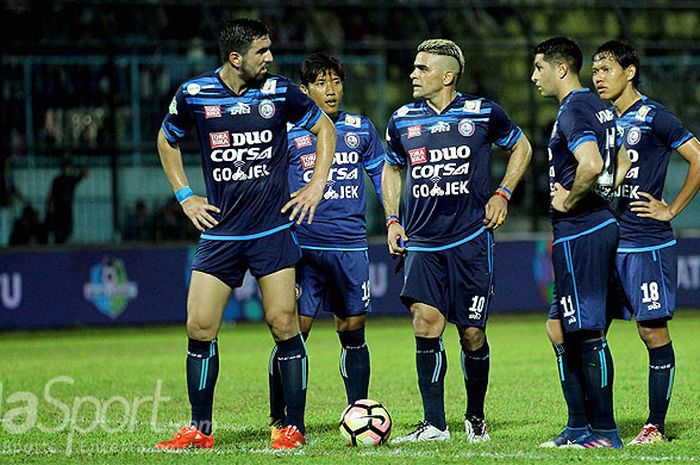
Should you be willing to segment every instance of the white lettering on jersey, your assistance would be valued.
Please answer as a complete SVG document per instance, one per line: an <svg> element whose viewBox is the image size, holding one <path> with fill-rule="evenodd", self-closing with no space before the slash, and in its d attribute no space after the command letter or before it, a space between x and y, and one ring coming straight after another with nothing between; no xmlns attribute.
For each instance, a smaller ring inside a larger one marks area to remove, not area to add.
<svg viewBox="0 0 700 465"><path fill-rule="evenodd" d="M276 90L276 82L278 82L274 79L268 79L263 86L261 90L261 93L266 94L274 94Z"/></svg>
<svg viewBox="0 0 700 465"><path fill-rule="evenodd" d="M235 168L228 167L220 168L218 167L213 169L212 174L214 180L218 182L233 181L243 181L265 177L270 175L266 164L256 165L250 166L245 172L242 168L242 165Z"/></svg>
<svg viewBox="0 0 700 465"><path fill-rule="evenodd" d="M465 159L469 157L471 153L470 151L470 147L466 145L460 146L451 146L438 149L429 149L430 159L431 162L439 162L444 160Z"/></svg>
<svg viewBox="0 0 700 465"><path fill-rule="evenodd" d="M607 122L614 121L614 114L608 109L597 112L595 115L598 120L601 124Z"/></svg>
<svg viewBox="0 0 700 465"><path fill-rule="evenodd" d="M427 184L419 184L412 186L412 195L416 198L422 198L444 196L460 195L469 194L468 184L468 180L463 181L454 181L446 182L444 188L435 183L432 187Z"/></svg>

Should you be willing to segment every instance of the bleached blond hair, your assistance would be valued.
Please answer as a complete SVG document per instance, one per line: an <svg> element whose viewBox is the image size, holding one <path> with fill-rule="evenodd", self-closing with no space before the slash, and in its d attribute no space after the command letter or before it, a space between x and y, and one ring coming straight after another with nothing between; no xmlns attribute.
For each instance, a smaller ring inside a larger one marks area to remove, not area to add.
<svg viewBox="0 0 700 465"><path fill-rule="evenodd" d="M453 41L446 39L429 39L422 42L417 48L417 53L422 52L451 57L457 61L459 68L455 82L455 86L464 72L465 66L465 61L463 53L460 47Z"/></svg>

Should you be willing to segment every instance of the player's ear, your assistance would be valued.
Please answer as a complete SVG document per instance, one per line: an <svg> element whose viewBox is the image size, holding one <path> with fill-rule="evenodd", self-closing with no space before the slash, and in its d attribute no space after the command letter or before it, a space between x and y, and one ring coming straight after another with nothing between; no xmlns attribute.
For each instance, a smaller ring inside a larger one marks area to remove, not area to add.
<svg viewBox="0 0 700 465"><path fill-rule="evenodd" d="M567 75L569 71L569 67L568 65L565 61L561 61L557 63L556 68L557 76L561 79L563 79Z"/></svg>
<svg viewBox="0 0 700 465"><path fill-rule="evenodd" d="M228 58L229 60L229 64L231 64L234 68L239 69L241 68L243 56L240 53L235 51L231 51Z"/></svg>
<svg viewBox="0 0 700 465"><path fill-rule="evenodd" d="M634 78L637 72L637 67L634 65L629 65L625 70L626 76L628 81L633 81Z"/></svg>
<svg viewBox="0 0 700 465"><path fill-rule="evenodd" d="M309 91L308 87L304 84L300 84L299 88L304 94L309 95Z"/></svg>
<svg viewBox="0 0 700 465"><path fill-rule="evenodd" d="M456 77L456 74L452 71L447 69L444 73L443 79L443 83L446 87L447 86L453 85Z"/></svg>

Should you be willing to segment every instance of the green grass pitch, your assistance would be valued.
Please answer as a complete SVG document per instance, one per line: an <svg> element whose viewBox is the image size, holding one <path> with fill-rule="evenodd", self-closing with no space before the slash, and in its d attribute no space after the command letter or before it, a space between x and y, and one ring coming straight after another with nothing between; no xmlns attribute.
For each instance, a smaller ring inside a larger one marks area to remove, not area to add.
<svg viewBox="0 0 700 465"><path fill-rule="evenodd" d="M486 407L492 442L475 445L465 443L462 418L465 404L465 391L459 363L459 347L455 330L449 327L445 335L449 366L446 381L447 417L453 440L438 444L415 444L358 450L344 446L337 429L338 416L345 406L343 385L338 370L339 345L331 321L319 321L309 337L310 371L307 410L307 446L298 452L274 453L269 449L267 367L272 340L264 324L225 325L220 334L221 367L215 397L215 450L160 453L152 445L167 438L190 418L184 374L186 339L183 327L134 328L2 333L0 337L0 419L0 463L201 464L261 463L337 464L490 463L689 463L700 461L700 311L680 311L670 327L676 350L677 374L666 428L673 442L649 447L599 451L543 450L535 447L558 432L565 423L565 408L556 373L555 359L544 330L544 315L495 315L489 320L488 335L492 351L491 374ZM384 403L394 418L393 435L406 433L423 416L414 366L414 344L409 319L369 319L367 334L372 360L371 397ZM608 335L615 363L615 411L625 443L637 433L647 413L647 355L632 323L616 322ZM161 400L158 404L153 428L154 396L159 385Z"/></svg>

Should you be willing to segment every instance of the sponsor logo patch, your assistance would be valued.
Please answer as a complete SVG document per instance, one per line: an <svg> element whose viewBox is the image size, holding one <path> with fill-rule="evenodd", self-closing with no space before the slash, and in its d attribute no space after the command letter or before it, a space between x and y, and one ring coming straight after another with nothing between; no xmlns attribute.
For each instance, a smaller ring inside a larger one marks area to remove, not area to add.
<svg viewBox="0 0 700 465"><path fill-rule="evenodd" d="M177 107L177 101L175 97L173 97L169 107L169 114L173 115L177 115L178 114Z"/></svg>
<svg viewBox="0 0 700 465"><path fill-rule="evenodd" d="M360 140L357 134L351 132L346 134L344 139L346 144L349 148L357 148L360 144Z"/></svg>
<svg viewBox="0 0 700 465"><path fill-rule="evenodd" d="M427 162L427 152L425 147L409 150L409 154L410 160L411 165L421 164Z"/></svg>
<svg viewBox="0 0 700 465"><path fill-rule="evenodd" d="M459 122L458 130L461 135L465 137L469 137L474 134L475 130L475 126L473 122L468 119L464 119Z"/></svg>
<svg viewBox="0 0 700 465"><path fill-rule="evenodd" d="M416 125L408 127L407 132L407 137L408 139L421 136L422 132L421 127L420 125Z"/></svg>
<svg viewBox="0 0 700 465"><path fill-rule="evenodd" d="M467 101L466 101L463 107L463 111L472 113L476 113L480 112L481 106L481 100L469 100Z"/></svg>
<svg viewBox="0 0 700 465"><path fill-rule="evenodd" d="M222 117L221 116L221 107L220 105L217 105L213 106L204 106L205 119L216 118Z"/></svg>
<svg viewBox="0 0 700 465"><path fill-rule="evenodd" d="M200 84L195 83L191 83L187 86L186 90L188 94L193 96L198 94L200 92L201 88Z"/></svg>
<svg viewBox="0 0 700 465"><path fill-rule="evenodd" d="M212 149L224 147L230 147L230 135L228 131L219 132L211 133L209 135L210 142L210 146Z"/></svg>
<svg viewBox="0 0 700 465"><path fill-rule="evenodd" d="M636 117L636 119L643 121L644 121L646 117L651 110L651 107L650 107L646 105L642 105L637 112Z"/></svg>
<svg viewBox="0 0 700 465"><path fill-rule="evenodd" d="M306 135L294 138L295 148L300 149L306 147L312 146L312 140L311 135Z"/></svg>
<svg viewBox="0 0 700 465"><path fill-rule="evenodd" d="M314 154L306 154L308 155L304 155L300 156L301 160L302 169L306 170L307 169L313 168L315 165L315 161L316 155Z"/></svg>
<svg viewBox="0 0 700 465"><path fill-rule="evenodd" d="M361 121L359 117L358 116L346 114L345 119L345 124L352 127L359 128L361 127Z"/></svg>

